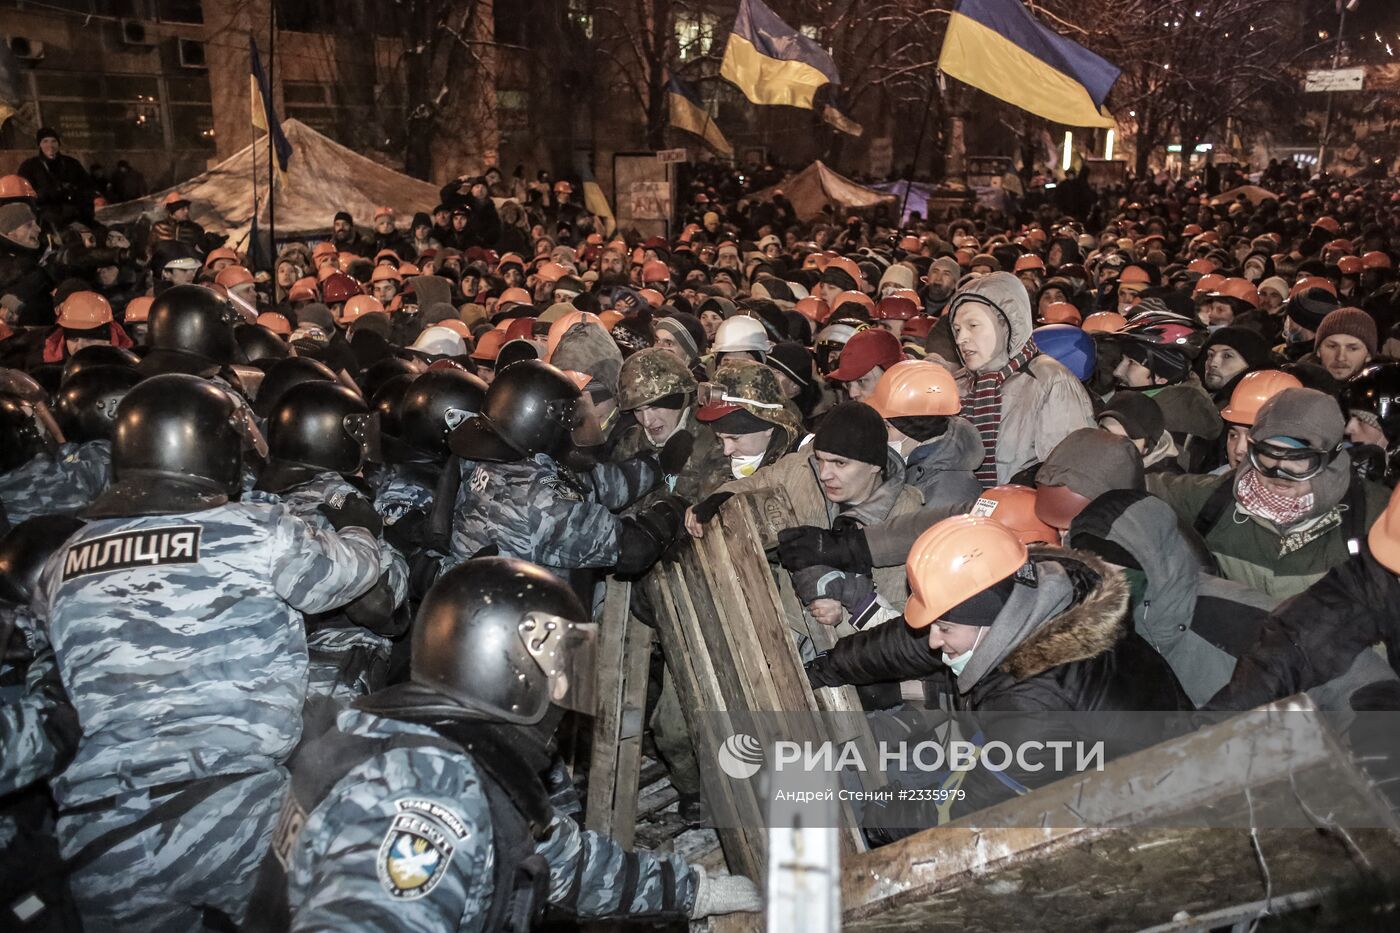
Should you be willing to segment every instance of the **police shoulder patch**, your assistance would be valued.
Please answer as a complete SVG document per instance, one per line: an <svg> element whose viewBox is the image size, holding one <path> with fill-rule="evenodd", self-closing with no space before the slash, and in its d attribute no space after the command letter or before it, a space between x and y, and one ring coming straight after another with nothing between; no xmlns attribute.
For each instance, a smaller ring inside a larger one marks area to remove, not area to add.
<svg viewBox="0 0 1400 933"><path fill-rule="evenodd" d="M384 890L394 898L407 900L421 898L430 893L447 873L455 848L449 833L434 819L425 816L422 809L412 808L395 816L388 829L379 850L377 860L378 877Z"/></svg>
<svg viewBox="0 0 1400 933"><path fill-rule="evenodd" d="M551 476L543 480L544 485L554 493L558 498L571 501L583 501L582 492L562 478L557 476Z"/></svg>

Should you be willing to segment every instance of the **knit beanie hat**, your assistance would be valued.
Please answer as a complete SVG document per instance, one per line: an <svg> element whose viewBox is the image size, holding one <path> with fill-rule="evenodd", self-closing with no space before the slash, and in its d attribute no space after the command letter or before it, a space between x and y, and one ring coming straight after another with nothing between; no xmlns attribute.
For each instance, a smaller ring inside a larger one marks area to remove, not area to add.
<svg viewBox="0 0 1400 933"><path fill-rule="evenodd" d="M0 234L5 234L15 230L22 226L35 220L35 216L28 204L18 201L0 205Z"/></svg>
<svg viewBox="0 0 1400 933"><path fill-rule="evenodd" d="M767 365L787 376L800 387L804 388L812 384L814 359L806 347L795 341L785 341L774 345L768 356Z"/></svg>
<svg viewBox="0 0 1400 933"><path fill-rule="evenodd" d="M1377 351L1377 329L1374 319L1363 310L1353 307L1345 307L1329 312L1317 328L1314 346L1320 346L1326 337L1339 334L1354 337L1364 344L1371 355L1375 355Z"/></svg>
<svg viewBox="0 0 1400 933"><path fill-rule="evenodd" d="M1287 281L1281 277L1277 276L1272 276L1261 281L1258 286L1259 291L1267 290L1272 290L1286 299L1290 290Z"/></svg>
<svg viewBox="0 0 1400 933"><path fill-rule="evenodd" d="M1203 349L1203 357L1212 346L1223 345L1235 350L1244 360L1250 370L1267 368L1270 363L1270 343L1258 332L1244 326L1225 326L1214 332L1205 343Z"/></svg>
<svg viewBox="0 0 1400 933"><path fill-rule="evenodd" d="M333 219L335 221L344 221L347 223L353 223L352 215L346 211L342 210L335 213Z"/></svg>
<svg viewBox="0 0 1400 933"><path fill-rule="evenodd" d="M884 468L887 462L887 429L883 418L871 407L862 402L840 403L829 411L815 433L812 444L814 450Z"/></svg>
<svg viewBox="0 0 1400 933"><path fill-rule="evenodd" d="M1344 438L1345 422L1339 405L1334 397L1318 390L1303 388L1288 388L1278 393L1261 406L1249 435L1251 440L1266 440L1282 437L1298 440L1311 450L1329 451L1341 444Z"/></svg>
<svg viewBox="0 0 1400 933"><path fill-rule="evenodd" d="M1286 316L1301 328L1310 331L1316 331L1326 316L1332 311L1337 309L1339 303L1335 295L1325 289L1314 287L1300 293L1288 301L1285 307Z"/></svg>
<svg viewBox="0 0 1400 933"><path fill-rule="evenodd" d="M1108 401L1106 409L1097 415L1099 421L1110 418L1121 424L1130 439L1146 441L1150 445L1155 444L1165 429L1164 415L1159 404L1151 397L1139 391L1119 391Z"/></svg>

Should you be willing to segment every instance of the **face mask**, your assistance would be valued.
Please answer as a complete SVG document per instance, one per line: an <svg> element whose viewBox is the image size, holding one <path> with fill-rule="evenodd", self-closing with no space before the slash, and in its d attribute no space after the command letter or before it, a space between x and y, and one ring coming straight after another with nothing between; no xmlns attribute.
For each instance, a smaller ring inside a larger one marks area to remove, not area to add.
<svg viewBox="0 0 1400 933"><path fill-rule="evenodd" d="M1227 326L1223 324L1209 324L1207 326L1208 332L1213 333L1219 330L1225 326Z"/></svg>
<svg viewBox="0 0 1400 933"><path fill-rule="evenodd" d="M730 458L731 472L735 479L741 479L753 475L760 465L764 457L764 452L750 456L736 456Z"/></svg>
<svg viewBox="0 0 1400 933"><path fill-rule="evenodd" d="M1294 330L1288 336L1288 343L1294 344L1310 342L1312 338L1307 337L1303 332Z"/></svg>
<svg viewBox="0 0 1400 933"><path fill-rule="evenodd" d="M979 632L972 647L954 658L949 656L945 650L941 654L941 658L944 664L951 670L955 677L959 677L973 656L975 650L987 628L982 628Z"/></svg>

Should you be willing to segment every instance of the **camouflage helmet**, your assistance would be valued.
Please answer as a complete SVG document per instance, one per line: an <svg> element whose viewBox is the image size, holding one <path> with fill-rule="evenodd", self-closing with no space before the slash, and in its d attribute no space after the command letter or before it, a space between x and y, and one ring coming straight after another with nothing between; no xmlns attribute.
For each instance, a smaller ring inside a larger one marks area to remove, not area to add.
<svg viewBox="0 0 1400 933"><path fill-rule="evenodd" d="M620 376L619 407L626 412L650 404L663 397L679 393L692 394L696 391L697 382L684 363L669 350L658 348L647 348L638 351L624 361Z"/></svg>
<svg viewBox="0 0 1400 933"><path fill-rule="evenodd" d="M699 394L702 407L696 415L702 421L713 421L737 409L743 409L758 418L782 429L789 435L789 443L801 435L801 422L795 408L783 396L774 371L764 364L744 359L732 359L724 362L716 372L713 381L702 387Z"/></svg>

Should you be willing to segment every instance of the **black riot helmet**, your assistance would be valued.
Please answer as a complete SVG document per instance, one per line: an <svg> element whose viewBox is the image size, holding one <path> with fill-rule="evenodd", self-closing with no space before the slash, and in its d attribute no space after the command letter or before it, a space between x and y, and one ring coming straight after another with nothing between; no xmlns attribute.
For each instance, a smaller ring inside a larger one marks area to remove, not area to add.
<svg viewBox="0 0 1400 933"><path fill-rule="evenodd" d="M30 406L25 400L6 394L0 394L0 473L8 472L28 462L48 448L43 429L36 419Z"/></svg>
<svg viewBox="0 0 1400 933"><path fill-rule="evenodd" d="M135 367L140 362L140 358L130 350L107 344L93 344L80 348L65 363L62 372L62 382L66 381L85 369L100 366L116 366Z"/></svg>
<svg viewBox="0 0 1400 933"><path fill-rule="evenodd" d="M334 372L323 363L308 357L298 356L279 361L270 368L259 385L257 395L252 404L253 409L260 418L267 418L283 394L294 386L313 381L336 382L337 378Z"/></svg>
<svg viewBox="0 0 1400 933"><path fill-rule="evenodd" d="M30 602L45 563L60 546L85 523L71 515L51 514L32 517L11 529L0 541L0 601L26 605Z"/></svg>
<svg viewBox="0 0 1400 933"><path fill-rule="evenodd" d="M400 430L399 415L401 405L409 387L416 377L410 374L399 374L389 378L382 383L370 398L369 404L370 410L379 416L381 435L385 444L387 455L390 438L397 438Z"/></svg>
<svg viewBox="0 0 1400 933"><path fill-rule="evenodd" d="M494 462L512 462L543 453L555 459L561 459L570 449L572 432L580 417L581 391L576 382L562 370L538 360L527 360L513 365L497 375L487 392L482 412L453 431L450 440L451 451L466 459Z"/></svg>
<svg viewBox="0 0 1400 933"><path fill-rule="evenodd" d="M396 376L405 375L416 376L424 371L424 367L419 363L394 356L386 356L374 362L365 368L363 375L357 380L361 386L366 397L373 398L386 381Z"/></svg>
<svg viewBox="0 0 1400 933"><path fill-rule="evenodd" d="M112 443L113 483L83 514L89 518L190 512L213 508L226 503L241 487L241 448L250 426L245 408L228 392L194 375L171 373L145 379L128 392L118 408Z"/></svg>
<svg viewBox="0 0 1400 933"><path fill-rule="evenodd" d="M399 439L422 457L431 460L445 460L449 454L448 438L450 433L470 417L481 412L489 390L483 379L459 369L445 368L423 373L414 380L407 391L399 408Z"/></svg>
<svg viewBox="0 0 1400 933"><path fill-rule="evenodd" d="M147 341L150 351L140 364L143 374L180 372L206 376L235 361L238 352L233 325L239 319L227 301L211 290L200 285L184 284L167 289L154 301L149 311Z"/></svg>
<svg viewBox="0 0 1400 933"><path fill-rule="evenodd" d="M1387 447L1394 447L1400 440L1400 363L1382 363L1365 367L1344 384L1341 403L1350 418L1358 412L1372 416L1387 439Z"/></svg>
<svg viewBox="0 0 1400 933"><path fill-rule="evenodd" d="M410 679L440 703L472 718L531 725L543 720L551 704L589 714L594 712L595 645L597 629L573 590L563 581L532 563L512 558L494 557L471 559L440 576L423 599L413 626Z"/></svg>
<svg viewBox="0 0 1400 933"><path fill-rule="evenodd" d="M273 409L267 423L268 443L272 472L298 472L303 480L318 472L332 471L345 475L357 474L368 459L378 459L377 419L370 413L367 403L356 392L341 384L314 381L295 386L284 393ZM282 484L259 484L265 488L287 488Z"/></svg>
<svg viewBox="0 0 1400 933"><path fill-rule="evenodd" d="M289 345L275 333L265 326L247 323L235 325L234 336L237 347L236 362L248 364L259 364L270 365L275 361L289 357L291 352Z"/></svg>
<svg viewBox="0 0 1400 933"><path fill-rule="evenodd" d="M95 440L110 440L114 430L119 403L131 389L141 381L142 377L133 367L104 365L86 367L70 377L66 377L55 399L55 415L68 440L80 443Z"/></svg>

